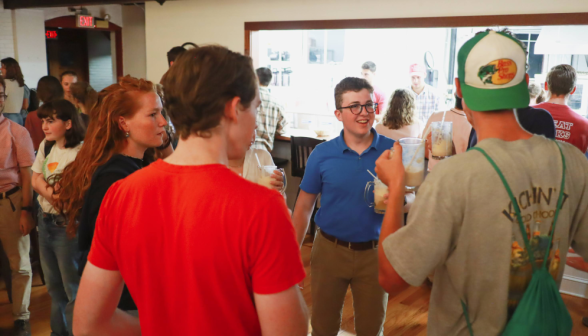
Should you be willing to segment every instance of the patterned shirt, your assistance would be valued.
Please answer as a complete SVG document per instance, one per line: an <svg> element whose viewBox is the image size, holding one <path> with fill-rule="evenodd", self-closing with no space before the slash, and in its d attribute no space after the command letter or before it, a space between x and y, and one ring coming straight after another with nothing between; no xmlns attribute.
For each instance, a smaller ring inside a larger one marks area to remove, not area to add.
<svg viewBox="0 0 588 336"><path fill-rule="evenodd" d="M253 148L265 149L270 152L272 152L275 134L282 135L287 125L287 121L284 114L284 108L281 104L277 103L267 87L260 87L261 104L258 110L257 119L257 127L255 141Z"/></svg>
<svg viewBox="0 0 588 336"><path fill-rule="evenodd" d="M426 83L423 91L418 95L414 92L410 86L406 89L414 95L415 101L415 113L422 122L426 123L431 115L435 112L439 111L443 108L443 104L441 102L441 96L436 89Z"/></svg>

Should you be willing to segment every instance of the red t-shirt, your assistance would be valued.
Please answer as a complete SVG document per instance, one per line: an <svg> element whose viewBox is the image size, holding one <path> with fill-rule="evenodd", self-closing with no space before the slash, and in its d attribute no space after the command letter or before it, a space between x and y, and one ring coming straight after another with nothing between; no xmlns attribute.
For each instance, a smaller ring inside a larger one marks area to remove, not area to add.
<svg viewBox="0 0 588 336"><path fill-rule="evenodd" d="M33 111L28 114L25 123L25 127L29 132L33 142L34 150L37 151L41 142L45 139L45 135L42 129L42 120L37 116L37 111Z"/></svg>
<svg viewBox="0 0 588 336"><path fill-rule="evenodd" d="M142 334L155 336L172 335L262 335L252 293L265 294L279 293L299 283L305 275L293 226L283 198L279 193L245 180L222 165L184 166L171 165L160 160L114 184L104 198L96 225L95 234L88 260L97 267L108 270L119 270L139 310Z"/></svg>
<svg viewBox="0 0 588 336"><path fill-rule="evenodd" d="M376 104L378 104L378 108L376 112L376 116L385 112L387 108L386 103L386 97L382 90L379 87L373 86L374 91L373 92L374 99Z"/></svg>
<svg viewBox="0 0 588 336"><path fill-rule="evenodd" d="M556 131L556 139L558 140L567 142L577 147L582 153L586 153L588 146L588 120L575 112L566 105L545 102L534 106L534 108L539 108L547 110L552 116L554 120Z"/></svg>

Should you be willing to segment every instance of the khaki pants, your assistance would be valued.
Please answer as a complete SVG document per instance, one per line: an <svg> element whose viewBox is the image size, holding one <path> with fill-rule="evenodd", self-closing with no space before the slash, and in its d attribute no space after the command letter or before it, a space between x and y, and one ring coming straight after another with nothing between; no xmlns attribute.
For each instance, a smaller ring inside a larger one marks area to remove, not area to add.
<svg viewBox="0 0 588 336"><path fill-rule="evenodd" d="M28 320L30 316L29 308L31 292L32 278L32 272L29 255L30 247L30 236L23 237L19 227L22 199L22 191L19 191L1 200L0 201L0 239L3 248L8 258L12 275L13 316L15 320L19 319ZM11 200L16 210L12 211Z"/></svg>
<svg viewBox="0 0 588 336"><path fill-rule="evenodd" d="M339 331L341 322L343 305L348 287L351 286L353 300L355 320L355 328L358 336L383 336L383 324L385 319L388 295L380 286L378 280L378 255L377 248L363 251L355 251L336 244L326 239L321 233L317 232L313 245L311 256L311 278L312 312L311 322L312 328L312 336L336 336Z"/></svg>

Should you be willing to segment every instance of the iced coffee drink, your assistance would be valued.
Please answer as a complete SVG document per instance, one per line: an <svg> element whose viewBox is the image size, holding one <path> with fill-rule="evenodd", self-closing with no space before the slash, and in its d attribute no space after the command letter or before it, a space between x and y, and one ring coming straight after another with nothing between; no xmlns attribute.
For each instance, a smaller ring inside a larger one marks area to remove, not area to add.
<svg viewBox="0 0 588 336"><path fill-rule="evenodd" d="M273 185L271 184L272 180L271 176L277 168L276 166L263 166L262 168L260 177L258 179L257 183L270 189L272 189Z"/></svg>
<svg viewBox="0 0 588 336"><path fill-rule="evenodd" d="M419 138L403 138L398 141L402 147L402 159L405 170L405 183L407 191L414 191L417 187L421 185L424 179L424 170L425 166L424 162L425 156L424 157L425 151L424 140Z"/></svg>
<svg viewBox="0 0 588 336"><path fill-rule="evenodd" d="M364 193L364 199L368 206L373 207L375 212L379 214L384 214L386 210L386 204L384 203L385 197L384 197L388 192L388 187L380 180L376 178L373 182L371 181L367 183ZM374 202L371 202L371 189L373 186L373 194Z"/></svg>
<svg viewBox="0 0 588 336"><path fill-rule="evenodd" d="M452 122L431 122L431 153L433 159L440 160L452 156L453 149L452 138Z"/></svg>

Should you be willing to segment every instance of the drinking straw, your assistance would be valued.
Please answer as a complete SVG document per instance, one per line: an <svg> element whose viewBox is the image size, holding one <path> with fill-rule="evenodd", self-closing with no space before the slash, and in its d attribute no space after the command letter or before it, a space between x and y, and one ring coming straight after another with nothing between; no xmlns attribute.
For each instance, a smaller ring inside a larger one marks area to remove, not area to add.
<svg viewBox="0 0 588 336"><path fill-rule="evenodd" d="M423 140L419 146L416 150L414 155L410 162L405 168L405 169L411 166L416 157L417 153L420 151L421 147L425 145L426 140L431 130L431 125L429 125L429 126L425 132L423 138Z"/></svg>
<svg viewBox="0 0 588 336"><path fill-rule="evenodd" d="M375 175L370 171L368 170L370 169L367 170L370 175L374 177L374 179L378 179L376 175Z"/></svg>
<svg viewBox="0 0 588 336"><path fill-rule="evenodd" d="M255 158L256 157L259 169L263 168L262 167L258 156L256 152L255 154Z"/></svg>

